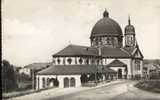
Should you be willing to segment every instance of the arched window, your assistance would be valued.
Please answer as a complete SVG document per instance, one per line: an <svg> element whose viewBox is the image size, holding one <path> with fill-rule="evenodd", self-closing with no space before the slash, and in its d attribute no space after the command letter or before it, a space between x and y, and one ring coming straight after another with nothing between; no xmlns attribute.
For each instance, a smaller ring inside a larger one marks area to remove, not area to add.
<svg viewBox="0 0 160 100"><path fill-rule="evenodd" d="M47 85L48 87L50 82L48 81L51 79L47 78Z"/></svg>
<svg viewBox="0 0 160 100"><path fill-rule="evenodd" d="M97 59L97 64L99 64L99 59Z"/></svg>
<svg viewBox="0 0 160 100"><path fill-rule="evenodd" d="M89 59L87 57L86 62L86 64L89 64Z"/></svg>
<svg viewBox="0 0 160 100"><path fill-rule="evenodd" d="M72 60L73 59L69 58L67 60L70 65L72 61Z"/></svg>
<svg viewBox="0 0 160 100"><path fill-rule="evenodd" d="M135 60L135 69L139 71L140 69L140 61L139 60Z"/></svg>
<svg viewBox="0 0 160 100"><path fill-rule="evenodd" d="M80 64L84 63L83 62L82 58L80 58L79 61Z"/></svg>
<svg viewBox="0 0 160 100"><path fill-rule="evenodd" d="M91 63L94 64L94 59L93 60L92 58Z"/></svg>
<svg viewBox="0 0 160 100"><path fill-rule="evenodd" d="M45 78L42 78L42 87L45 88Z"/></svg>
<svg viewBox="0 0 160 100"><path fill-rule="evenodd" d="M71 87L75 87L76 82L75 84L75 78L72 77L70 80L70 85Z"/></svg>
<svg viewBox="0 0 160 100"><path fill-rule="evenodd" d="M58 58L57 61L59 65L61 61L61 60Z"/></svg>
<svg viewBox="0 0 160 100"><path fill-rule="evenodd" d="M64 78L64 88L69 87L69 80L66 76L66 78Z"/></svg>

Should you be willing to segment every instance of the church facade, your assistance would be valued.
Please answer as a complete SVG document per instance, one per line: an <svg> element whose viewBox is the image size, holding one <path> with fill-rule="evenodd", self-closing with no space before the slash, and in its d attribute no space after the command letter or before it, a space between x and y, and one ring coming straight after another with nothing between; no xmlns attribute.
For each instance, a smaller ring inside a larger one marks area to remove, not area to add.
<svg viewBox="0 0 160 100"><path fill-rule="evenodd" d="M100 19L94 26L91 32L90 40L91 44L91 46L85 46L75 45L71 44L66 47L58 52L52 55L53 59L52 64L47 68L40 71L36 74L36 89L41 89L49 87L53 87L53 86L62 88L69 87L78 87L89 84L96 84L99 82L107 80L120 79L131 79L137 77L142 77L143 71L143 56L139 48L138 44L136 40L135 28L134 27L131 23L130 18L128 20L128 24L125 28L124 35L121 28L119 24L114 20L109 17L109 13L105 10L103 14L103 18ZM123 40L124 42L126 44L123 44Z"/></svg>

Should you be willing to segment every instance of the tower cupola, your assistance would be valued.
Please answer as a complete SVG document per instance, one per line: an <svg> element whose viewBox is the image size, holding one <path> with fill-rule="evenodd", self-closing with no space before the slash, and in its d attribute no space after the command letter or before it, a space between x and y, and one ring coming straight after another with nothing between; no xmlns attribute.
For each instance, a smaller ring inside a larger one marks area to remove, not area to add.
<svg viewBox="0 0 160 100"><path fill-rule="evenodd" d="M125 28L125 34L135 34L135 29L133 25L131 25L130 15L128 19L128 24Z"/></svg>
<svg viewBox="0 0 160 100"><path fill-rule="evenodd" d="M128 18L128 24L125 28L125 46L130 47L136 46L135 45L135 29L133 25L131 25L130 15Z"/></svg>

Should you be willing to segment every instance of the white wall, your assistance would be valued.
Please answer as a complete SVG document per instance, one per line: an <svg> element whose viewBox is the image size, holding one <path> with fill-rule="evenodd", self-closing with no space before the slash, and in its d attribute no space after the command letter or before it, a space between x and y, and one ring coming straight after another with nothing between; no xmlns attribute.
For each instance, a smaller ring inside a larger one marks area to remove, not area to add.
<svg viewBox="0 0 160 100"><path fill-rule="evenodd" d="M72 77L75 78L75 85L76 83L75 87L80 87L81 85L81 80L80 79L81 75L37 75L36 78L36 89L38 89L38 85L37 87L38 83L37 81L39 76L39 89L42 89L43 87L42 77L43 79L44 77L46 81L47 78L57 78L59 82L59 88L64 88L64 78L67 78L65 77L69 78L69 81Z"/></svg>

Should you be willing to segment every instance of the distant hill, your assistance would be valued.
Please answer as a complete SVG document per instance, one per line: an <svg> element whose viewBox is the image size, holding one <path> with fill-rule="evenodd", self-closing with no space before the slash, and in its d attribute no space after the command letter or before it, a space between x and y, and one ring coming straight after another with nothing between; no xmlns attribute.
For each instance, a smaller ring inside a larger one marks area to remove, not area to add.
<svg viewBox="0 0 160 100"><path fill-rule="evenodd" d="M160 59L144 59L143 62L144 64L148 64L152 63L156 64L160 64Z"/></svg>
<svg viewBox="0 0 160 100"><path fill-rule="evenodd" d="M159 70L160 66L160 59L144 59L143 62L144 66L156 66Z"/></svg>

